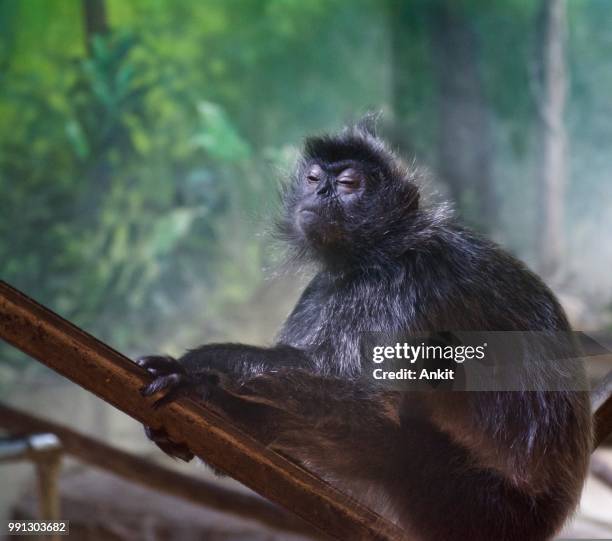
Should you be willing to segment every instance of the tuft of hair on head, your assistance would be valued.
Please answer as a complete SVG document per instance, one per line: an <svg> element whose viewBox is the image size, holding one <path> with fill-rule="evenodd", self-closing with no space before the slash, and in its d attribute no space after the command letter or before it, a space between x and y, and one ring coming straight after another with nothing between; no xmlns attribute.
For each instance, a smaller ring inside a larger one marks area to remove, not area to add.
<svg viewBox="0 0 612 541"><path fill-rule="evenodd" d="M378 132L377 128L378 124L382 117L382 112L369 111L362 116L359 120L353 124L352 129L372 138L378 138Z"/></svg>

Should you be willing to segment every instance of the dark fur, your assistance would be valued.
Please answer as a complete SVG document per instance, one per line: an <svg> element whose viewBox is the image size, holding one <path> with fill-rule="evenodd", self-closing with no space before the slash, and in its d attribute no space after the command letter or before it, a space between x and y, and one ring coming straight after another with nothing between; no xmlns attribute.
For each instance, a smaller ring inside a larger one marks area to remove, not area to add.
<svg viewBox="0 0 612 541"><path fill-rule="evenodd" d="M448 330L565 331L570 329L562 308L542 281L519 262L491 242L455 224L445 208L421 208L415 170L404 166L366 126L356 125L338 135L309 138L291 184L285 189L281 234L290 243L295 259L317 262L319 269L281 330L276 347L264 348L231 344L208 344L187 353L176 367L173 360L140 362L159 378L147 391L193 389L254 435L365 501L388 518L398 521L416 538L431 540L456 539L485 540L542 540L554 535L578 501L590 454L591 424L588 396L579 392L396 393L362 380L361 335L368 331L406 334ZM352 159L367 178L364 192L348 206L333 188L320 196L305 195L304 176L313 162L322 165ZM309 229L301 226L297 217L303 200L317 200L318 216ZM522 377L538 379L543 364L528 364ZM169 453L168 440L152 437ZM175 455L190 456L177 445ZM544 352L530 352L536 361ZM583 378L578 367L572 377ZM211 372L219 379L212 385Z"/></svg>

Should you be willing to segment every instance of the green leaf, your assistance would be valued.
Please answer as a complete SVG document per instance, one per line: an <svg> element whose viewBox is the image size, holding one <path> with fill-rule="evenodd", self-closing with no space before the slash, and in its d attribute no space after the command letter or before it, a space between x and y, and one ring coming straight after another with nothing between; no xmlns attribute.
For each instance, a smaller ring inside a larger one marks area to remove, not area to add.
<svg viewBox="0 0 612 541"><path fill-rule="evenodd" d="M201 101L198 105L198 110L201 120L201 127L192 139L193 145L205 150L210 157L221 162L240 162L249 159L251 155L251 149L247 142L241 137L221 107L211 102Z"/></svg>

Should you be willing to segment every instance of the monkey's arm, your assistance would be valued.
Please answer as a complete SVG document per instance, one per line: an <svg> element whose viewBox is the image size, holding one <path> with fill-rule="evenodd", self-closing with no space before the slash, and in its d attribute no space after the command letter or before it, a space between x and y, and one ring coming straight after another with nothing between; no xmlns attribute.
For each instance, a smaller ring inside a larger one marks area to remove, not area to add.
<svg viewBox="0 0 612 541"><path fill-rule="evenodd" d="M178 360L191 377L196 379L203 373L214 371L224 375L235 384L241 383L260 373L273 372L285 368L295 368L310 369L311 363L306 353L299 349L282 344L268 348L232 343L224 343L220 344L208 344L189 351Z"/></svg>
<svg viewBox="0 0 612 541"><path fill-rule="evenodd" d="M190 395L200 399L213 401L242 412L248 417L253 415L251 408L234 405L237 400L235 396L245 383L257 375L273 374L281 370L294 369L298 368L308 370L312 365L307 355L299 349L281 344L268 348L229 343L225 344L209 344L190 351L177 360L169 356L147 356L139 358L136 363L148 370L155 379L141 391L144 396L158 394L162 396L153 403L157 408L181 395ZM181 444L170 440L165 431L145 426L146 435L164 451L171 456L187 461L194 457L191 451ZM258 401L265 401L265 397L261 397ZM254 402L254 396L249 401Z"/></svg>
<svg viewBox="0 0 612 541"><path fill-rule="evenodd" d="M153 387L166 397L191 392L197 397L204 398L209 406L264 444L303 465L329 481L357 496L355 487L362 481L371 487L383 480L394 476L388 469L398 462L391 456L400 453L402 435L398 413L399 396L395 393L375 388L368 383L321 376L301 369L281 367L275 371L264 371L245 381L241 376L219 372L219 379L212 382L200 375L195 377L197 388L184 386L183 380L194 382L193 376L184 374L182 364L167 358L148 358L159 359L156 370L151 367L151 361L141 363L157 376L147 390ZM165 453L189 461L194 455L179 442L170 441L164 431L147 429L147 434ZM369 487L368 498L361 498L363 502L376 508L377 492ZM165 375L160 375L162 361L165 365Z"/></svg>
<svg viewBox="0 0 612 541"><path fill-rule="evenodd" d="M158 407L181 395L190 395L203 400L220 413L262 442L321 473L344 475L360 470L376 477L382 466L376 448L383 439L387 450L392 443L393 436L399 429L399 395L375 387L368 382L321 376L310 370L310 363L304 353L288 346L266 349L234 344L212 344L193 350L178 360L167 357L144 357L136 361L156 377L143 391L144 395L160 394L154 405ZM147 434L165 453L189 461L194 455L180 443L170 441L164 431L146 428Z"/></svg>

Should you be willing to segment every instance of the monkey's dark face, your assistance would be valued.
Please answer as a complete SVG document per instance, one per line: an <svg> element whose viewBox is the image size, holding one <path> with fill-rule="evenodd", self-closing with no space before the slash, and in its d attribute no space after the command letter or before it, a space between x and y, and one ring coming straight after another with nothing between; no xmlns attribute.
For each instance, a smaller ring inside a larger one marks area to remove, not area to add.
<svg viewBox="0 0 612 541"><path fill-rule="evenodd" d="M301 172L301 196L297 205L295 215L296 226L306 239L314 245L322 248L341 244L345 241L348 234L347 222L356 208L366 188L367 176L362 164L349 160L344 160L339 162L325 163L309 162Z"/></svg>
<svg viewBox="0 0 612 541"><path fill-rule="evenodd" d="M382 263L400 254L403 249L402 243L412 215L418 206L418 190L413 181L415 177L375 135L360 127L351 127L334 136L315 137L307 139L302 157L299 161L291 183L284 193L284 213L280 225L281 236L289 242L300 259L314 259L334 267Z"/></svg>

